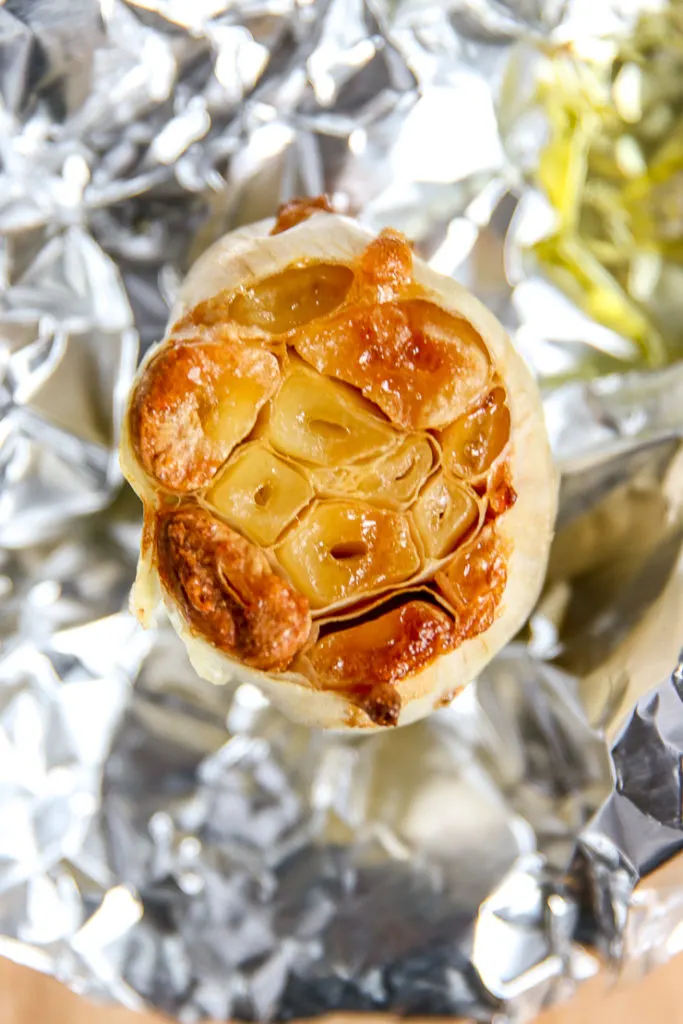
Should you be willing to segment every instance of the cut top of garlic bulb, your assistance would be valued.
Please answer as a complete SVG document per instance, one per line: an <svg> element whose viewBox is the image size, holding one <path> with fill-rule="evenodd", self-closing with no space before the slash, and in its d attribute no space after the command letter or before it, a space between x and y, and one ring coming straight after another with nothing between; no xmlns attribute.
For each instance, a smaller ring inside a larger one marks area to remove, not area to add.
<svg viewBox="0 0 683 1024"><path fill-rule="evenodd" d="M156 594L162 597L199 673L217 682L245 678L258 682L281 707L300 720L329 727L383 727L412 721L448 701L519 628L535 600L543 578L555 513L556 487L536 386L496 320L468 293L415 258L407 239L391 230L374 237L318 200L288 203L277 222L238 230L205 253L188 276L165 338L142 364L132 392L121 445L123 471L143 501L146 520L133 608L148 620Z"/></svg>

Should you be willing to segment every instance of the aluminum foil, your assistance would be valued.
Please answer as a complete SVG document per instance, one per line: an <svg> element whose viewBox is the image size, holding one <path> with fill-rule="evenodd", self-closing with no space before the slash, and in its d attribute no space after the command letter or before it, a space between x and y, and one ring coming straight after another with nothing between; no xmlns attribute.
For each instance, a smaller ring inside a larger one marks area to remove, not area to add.
<svg viewBox="0 0 683 1024"><path fill-rule="evenodd" d="M675 668L683 638L683 372L676 366L653 373L625 372L620 341L582 315L547 282L527 272L519 249L542 220L538 197L523 184L524 158L537 142L537 130L506 109L504 140L496 91L505 71L534 42L627 30L642 5L476 0L449 4L347 0L6 0L0 13L0 952L63 980L80 992L134 1008L154 1005L179 1019L288 1020L344 1009L444 1015L486 1021L524 1020L606 966L633 972L665 958L683 946L682 822L683 668ZM249 685L230 693L197 680L171 630L143 633L125 610L139 540L139 506L120 483L115 454L117 426L137 355L161 333L178 281L199 252L225 230L269 213L292 194L324 191L374 229L389 223L407 232L434 266L468 284L503 319L544 385L550 437L563 474L559 528L544 594L526 630L450 708L399 732L364 738L313 733L281 719Z"/></svg>

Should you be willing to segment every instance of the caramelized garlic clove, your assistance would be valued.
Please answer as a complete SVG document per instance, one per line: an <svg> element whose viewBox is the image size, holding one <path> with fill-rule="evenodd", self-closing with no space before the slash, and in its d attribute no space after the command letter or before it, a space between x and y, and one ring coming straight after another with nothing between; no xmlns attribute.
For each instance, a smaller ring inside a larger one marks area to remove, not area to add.
<svg viewBox="0 0 683 1024"><path fill-rule="evenodd" d="M319 376L307 369L297 367L287 377L271 406L268 430L268 436L274 448L293 458L324 467L337 466L384 451L397 443L398 437L392 428L371 411L367 403L349 387Z"/></svg>
<svg viewBox="0 0 683 1024"><path fill-rule="evenodd" d="M476 408L460 417L442 433L441 440L445 467L451 472L464 478L475 478L485 474L504 449L510 439L510 415L503 387L495 387Z"/></svg>
<svg viewBox="0 0 683 1024"><path fill-rule="evenodd" d="M254 545L199 506L186 504L159 517L156 548L158 570L164 587L172 594L190 627L222 651L239 656L245 664L265 670L281 670L287 667L309 636L311 624L308 604L305 598L272 570L264 554Z"/></svg>
<svg viewBox="0 0 683 1024"><path fill-rule="evenodd" d="M413 518L423 542L427 554L430 558L439 559L450 553L480 519L480 508L475 494L462 483L440 471L423 489L413 508Z"/></svg>
<svg viewBox="0 0 683 1024"><path fill-rule="evenodd" d="M296 335L292 342L300 356L322 373L328 374L359 388L364 396L376 404L392 422L407 430L438 428L448 424L481 395L489 380L491 369L489 357L481 340L471 326L441 309L433 303L418 299L401 302L388 302L346 310L320 324L313 324Z"/></svg>
<svg viewBox="0 0 683 1024"><path fill-rule="evenodd" d="M434 466L435 458L435 448L433 440L425 435L412 435L404 438L395 449L372 460L350 467L320 469L312 471L312 479L319 493L330 495L346 495L353 493L364 500L394 508L405 508L413 502Z"/></svg>
<svg viewBox="0 0 683 1024"><path fill-rule="evenodd" d="M377 609L367 621L331 632L321 638L301 657L300 666L319 685L351 692L359 705L376 724L395 725L401 705L400 693L396 689L396 683L427 666L453 646L454 635L453 622L443 610L423 600L409 600L389 610Z"/></svg>
<svg viewBox="0 0 683 1024"><path fill-rule="evenodd" d="M488 630L495 618L507 581L506 551L496 532L494 525L489 525L468 545L456 553L447 565L438 572L435 578L437 585L449 602L455 614L456 629L461 639L470 638Z"/></svg>
<svg viewBox="0 0 683 1024"><path fill-rule="evenodd" d="M427 436L407 436L396 450L380 458L359 477L356 486L358 495L368 500L389 501L398 505L408 505L414 500L433 467L434 461L434 449Z"/></svg>
<svg viewBox="0 0 683 1024"><path fill-rule="evenodd" d="M352 598L357 598L408 580L420 568L420 558L405 516L358 502L329 500L317 502L307 510L276 551L278 559L294 586L307 597L313 609L328 609Z"/></svg>
<svg viewBox="0 0 683 1024"><path fill-rule="evenodd" d="M147 474L158 483L175 492L186 494L208 484L238 442L244 439L253 427L260 410L274 393L280 380L279 364L270 352L233 343L209 343L177 344L166 348L147 365L135 389L129 414L131 439L138 459Z"/></svg>
<svg viewBox="0 0 683 1024"><path fill-rule="evenodd" d="M273 334L284 334L329 314L342 304L353 282L353 272L345 265L323 264L314 264L309 266L293 267L247 287L233 299L228 308L228 318L243 326L255 327Z"/></svg>
<svg viewBox="0 0 683 1024"><path fill-rule="evenodd" d="M206 502L230 523L257 543L266 547L271 546L298 514L313 498L315 492L305 476L290 464L272 452L261 442L256 442L240 450L230 461L206 495Z"/></svg>

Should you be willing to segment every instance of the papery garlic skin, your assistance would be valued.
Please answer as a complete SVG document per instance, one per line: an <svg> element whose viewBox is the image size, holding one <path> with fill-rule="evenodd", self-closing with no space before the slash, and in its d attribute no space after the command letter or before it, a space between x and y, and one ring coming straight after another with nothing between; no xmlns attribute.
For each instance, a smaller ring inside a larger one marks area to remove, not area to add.
<svg viewBox="0 0 683 1024"><path fill-rule="evenodd" d="M506 450L506 464L516 501L495 519L495 531L505 556L507 580L492 623L481 634L462 640L456 648L437 656L427 666L392 683L401 706L391 724L407 725L449 702L520 629L536 600L543 581L556 512L557 479L546 436L540 399L534 380L496 318L459 284L438 274L416 257L412 260L412 277L422 299L433 303L447 314L464 320L484 342L497 378L504 384L510 421L510 437ZM267 220L227 235L208 250L191 269L175 304L165 338L148 354L138 374L139 382L154 357L178 335L178 327L199 305L285 270L298 263L355 264L374 237L351 219L323 212L278 234L270 235L274 222ZM151 525L143 545L130 607L145 625L150 622L160 597L197 673L217 685L253 682L287 715L310 726L338 729L385 728L381 720L372 720L350 693L317 685L301 672L288 669L276 672L259 671L215 646L193 629L169 590L159 580ZM129 416L125 417L120 457L124 473L144 502L150 517L158 500L154 486L135 453ZM438 545L423 574L414 581L416 587L439 570Z"/></svg>

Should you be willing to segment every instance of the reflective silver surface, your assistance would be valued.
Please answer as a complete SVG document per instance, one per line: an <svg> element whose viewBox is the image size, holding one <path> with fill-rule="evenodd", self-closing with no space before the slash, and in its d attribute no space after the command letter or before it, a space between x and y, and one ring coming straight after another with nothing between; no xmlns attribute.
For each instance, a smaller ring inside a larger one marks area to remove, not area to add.
<svg viewBox="0 0 683 1024"><path fill-rule="evenodd" d="M429 3L346 0L52 0L38 4L6 0L0 20L0 952L58 976L78 990L132 1007L156 1006L185 1021L213 1018L288 1019L339 1009L393 1010L501 1021L529 1019L544 1003L564 998L608 958L630 966L680 949L683 891L674 882L661 894L651 881L654 867L673 863L682 844L680 759L683 752L683 685L673 669L683 634L683 377L679 366L656 373L623 373L629 346L580 314L547 283L526 273L520 247L543 223L538 198L518 182L539 138L495 97L503 69L523 60L531 39L572 37L628 25L640 4ZM283 720L249 686L228 694L196 679L171 631L143 634L125 609L137 553L139 507L121 486L114 453L117 427L138 351L159 336L179 280L198 253L225 230L267 214L293 194L325 190L374 229L389 223L407 232L434 265L472 288L506 323L546 389L547 426L563 472L560 525L544 593L527 629L450 708L399 732L369 738L317 735Z"/></svg>

